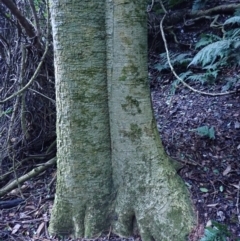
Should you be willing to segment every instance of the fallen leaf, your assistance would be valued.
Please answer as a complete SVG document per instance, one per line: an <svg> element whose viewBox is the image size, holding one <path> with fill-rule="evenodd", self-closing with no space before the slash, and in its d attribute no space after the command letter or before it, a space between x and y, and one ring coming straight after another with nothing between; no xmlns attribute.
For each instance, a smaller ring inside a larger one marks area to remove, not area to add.
<svg viewBox="0 0 240 241"><path fill-rule="evenodd" d="M226 176L231 170L231 165L226 166L228 167L223 171L223 176Z"/></svg>
<svg viewBox="0 0 240 241"><path fill-rule="evenodd" d="M239 183L238 185L236 184L230 184L233 186L238 189L239 189Z"/></svg>
<svg viewBox="0 0 240 241"><path fill-rule="evenodd" d="M13 228L11 234L15 234L19 229L21 226L20 224L16 224Z"/></svg>
<svg viewBox="0 0 240 241"><path fill-rule="evenodd" d="M215 204L208 204L207 207L215 207L219 204L217 203L213 203Z"/></svg>
<svg viewBox="0 0 240 241"><path fill-rule="evenodd" d="M40 236L41 233L43 228L44 228L45 222L42 222L39 226L36 232L37 236Z"/></svg>
<svg viewBox="0 0 240 241"><path fill-rule="evenodd" d="M207 227L213 226L212 225L212 221L210 220L208 220L206 226Z"/></svg>
<svg viewBox="0 0 240 241"><path fill-rule="evenodd" d="M235 129L239 129L240 127L240 123L237 121L234 123Z"/></svg>
<svg viewBox="0 0 240 241"><path fill-rule="evenodd" d="M201 193L202 192L206 192L204 193L208 192L208 189L206 188L200 188Z"/></svg>

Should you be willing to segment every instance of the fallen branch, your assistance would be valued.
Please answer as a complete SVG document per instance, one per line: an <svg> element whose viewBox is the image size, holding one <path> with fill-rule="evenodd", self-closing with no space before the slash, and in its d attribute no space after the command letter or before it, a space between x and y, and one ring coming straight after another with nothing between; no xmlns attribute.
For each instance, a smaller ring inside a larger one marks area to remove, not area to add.
<svg viewBox="0 0 240 241"><path fill-rule="evenodd" d="M205 10L200 10L196 11L188 10L185 9L181 11L175 11L169 14L169 12L167 15L165 21L165 25L167 26L171 26L181 22L185 17L185 19L189 18L188 19L194 18L195 19L204 16L210 16L218 14L228 14L230 15L234 13L237 8L240 8L240 4L229 4L225 5L222 5ZM150 24L154 26L158 25L161 19L153 13L151 12L149 12L149 22L154 21L154 22Z"/></svg>
<svg viewBox="0 0 240 241"><path fill-rule="evenodd" d="M4 188L0 189L0 197L4 196L6 194L18 186L18 184L21 184L31 178L36 176L47 169L48 168L56 163L56 157L54 157L44 164L35 168L29 172L22 176L17 179L19 180L15 180L6 185Z"/></svg>

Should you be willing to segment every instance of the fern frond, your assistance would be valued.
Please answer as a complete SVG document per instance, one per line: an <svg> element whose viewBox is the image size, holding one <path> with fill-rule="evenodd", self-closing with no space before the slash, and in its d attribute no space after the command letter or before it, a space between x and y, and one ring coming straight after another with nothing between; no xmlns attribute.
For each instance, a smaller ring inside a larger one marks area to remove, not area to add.
<svg viewBox="0 0 240 241"><path fill-rule="evenodd" d="M234 23L240 24L240 16L235 16L233 17L232 17L226 20L223 25L232 24L236 24Z"/></svg>
<svg viewBox="0 0 240 241"><path fill-rule="evenodd" d="M205 66L208 64L213 64L216 60L218 57L222 58L228 54L229 49L230 45L233 41L234 40L220 40L222 41L217 41L206 46L197 53L191 62L188 66L200 64L204 67Z"/></svg>
<svg viewBox="0 0 240 241"><path fill-rule="evenodd" d="M203 34L198 42L196 43L195 48L196 49L200 47L203 47L216 41L220 40L222 39L218 36L213 34Z"/></svg>
<svg viewBox="0 0 240 241"><path fill-rule="evenodd" d="M204 84L207 80L205 74L195 74L188 76L186 79L186 80L197 81L201 83L202 84Z"/></svg>
<svg viewBox="0 0 240 241"><path fill-rule="evenodd" d="M170 56L171 63L173 66L180 65L185 65L185 66L193 59L191 58L189 53L184 53L178 54L180 53L169 52L169 58ZM165 53L163 53L159 55L160 59L159 58L159 63L158 63L153 67L159 71L165 70L170 68L168 63L167 54Z"/></svg>
<svg viewBox="0 0 240 241"><path fill-rule="evenodd" d="M240 8L236 8L238 9L235 9L234 16L240 16Z"/></svg>
<svg viewBox="0 0 240 241"><path fill-rule="evenodd" d="M205 7L206 4L208 0L195 0L193 1L192 10L194 11L199 10Z"/></svg>
<svg viewBox="0 0 240 241"><path fill-rule="evenodd" d="M219 235L219 230L217 229L210 228L206 228L204 233L204 237L200 239L202 240L199 241L217 241L217 239Z"/></svg>
<svg viewBox="0 0 240 241"><path fill-rule="evenodd" d="M180 53L182 54L178 54L174 57L176 58L171 58L173 65L178 65L178 64L180 65L189 63L192 59L193 58L188 57L191 55L188 53Z"/></svg>
<svg viewBox="0 0 240 241"><path fill-rule="evenodd" d="M169 7L171 8L186 1L188 0L169 0Z"/></svg>
<svg viewBox="0 0 240 241"><path fill-rule="evenodd" d="M232 29L226 32L225 38L232 39L240 38L240 28L234 28L236 29Z"/></svg>
<svg viewBox="0 0 240 241"><path fill-rule="evenodd" d="M232 45L233 50L236 51L236 48L237 50L240 46L240 41L239 40L235 40L234 42L233 40L231 47Z"/></svg>
<svg viewBox="0 0 240 241"><path fill-rule="evenodd" d="M180 75L179 73L179 77L183 80L184 80L189 76L193 74L192 71L189 70L189 71L181 73Z"/></svg>
<svg viewBox="0 0 240 241"><path fill-rule="evenodd" d="M217 68L218 70L219 65L222 65L220 64L225 65L226 61L223 61L222 59L221 64L219 63L218 62L210 65L208 65L202 68L205 70L218 71Z"/></svg>
<svg viewBox="0 0 240 241"><path fill-rule="evenodd" d="M180 82L179 80L175 80L171 85L171 87L169 93L170 95L174 95L178 86Z"/></svg>
<svg viewBox="0 0 240 241"><path fill-rule="evenodd" d="M227 237L231 236L230 235L230 233L227 228L226 225L220 224L216 222L212 221L213 227L209 227L205 228L204 235L205 236L201 238L200 241L227 241Z"/></svg>

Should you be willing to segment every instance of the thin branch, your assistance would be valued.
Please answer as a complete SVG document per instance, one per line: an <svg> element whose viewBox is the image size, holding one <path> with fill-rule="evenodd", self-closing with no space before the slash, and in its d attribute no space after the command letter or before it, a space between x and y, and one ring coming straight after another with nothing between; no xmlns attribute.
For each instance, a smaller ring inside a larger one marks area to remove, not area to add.
<svg viewBox="0 0 240 241"><path fill-rule="evenodd" d="M167 14L167 11L162 1L163 0L159 0L161 6L163 11L164 11L165 14Z"/></svg>
<svg viewBox="0 0 240 241"><path fill-rule="evenodd" d="M28 89L44 97L49 100L55 105L56 103L56 101L41 93L31 88Z"/></svg>
<svg viewBox="0 0 240 241"><path fill-rule="evenodd" d="M29 4L31 8L34 19L35 25L36 25L35 28L37 32L36 34L38 38L39 36L40 38L41 32L39 23L39 19L37 15L35 6L33 0L28 0Z"/></svg>
<svg viewBox="0 0 240 241"><path fill-rule="evenodd" d="M34 26L32 24L29 20L25 18L16 6L12 1L13 0L0 0L11 12L14 15L25 30L27 34L30 38L34 38L36 37L35 30Z"/></svg>
<svg viewBox="0 0 240 241"><path fill-rule="evenodd" d="M47 54L49 45L49 34L50 30L49 21L49 8L47 5L47 34L45 50L43 55L34 73L32 77L26 85L21 89L15 93L5 99L1 101L0 100L0 104L2 104L8 101L21 93L27 89L33 82L37 76L39 72L41 67L42 67L43 62ZM0 0L2 1L4 0Z"/></svg>

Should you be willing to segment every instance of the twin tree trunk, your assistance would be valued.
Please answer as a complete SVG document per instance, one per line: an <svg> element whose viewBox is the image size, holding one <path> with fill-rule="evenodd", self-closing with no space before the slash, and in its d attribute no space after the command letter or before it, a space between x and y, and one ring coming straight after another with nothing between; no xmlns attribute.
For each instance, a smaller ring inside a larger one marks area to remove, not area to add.
<svg viewBox="0 0 240 241"><path fill-rule="evenodd" d="M194 224L195 218L186 188L176 173L165 154L159 138L152 111L148 82L147 61L147 34L146 5L145 1L127 0L91 0L87 1L73 0L51 0L51 11L54 47L57 111L57 187L54 205L49 229L51 234L70 235L77 237L92 237L110 229L122 236L131 236L135 225L144 241L158 240L164 241L185 240Z"/></svg>

